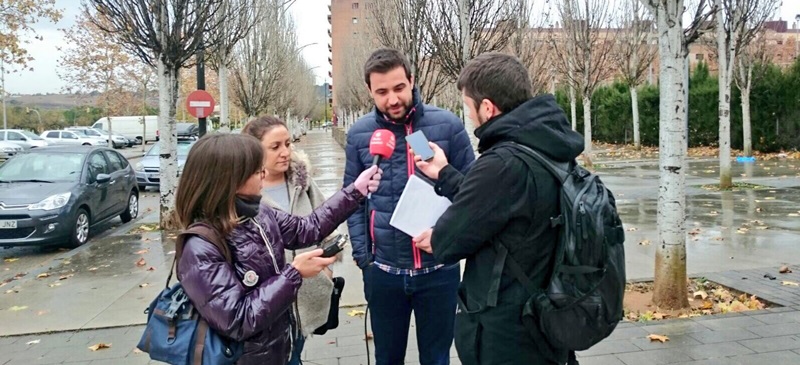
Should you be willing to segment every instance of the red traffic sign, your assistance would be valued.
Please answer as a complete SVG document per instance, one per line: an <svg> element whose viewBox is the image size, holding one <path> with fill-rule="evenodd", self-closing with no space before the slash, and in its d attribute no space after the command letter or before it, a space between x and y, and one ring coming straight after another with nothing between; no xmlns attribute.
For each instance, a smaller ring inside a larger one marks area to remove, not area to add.
<svg viewBox="0 0 800 365"><path fill-rule="evenodd" d="M212 96L204 90L196 90L189 94L186 99L186 106L189 114L197 118L207 118L213 111L215 106L215 102Z"/></svg>

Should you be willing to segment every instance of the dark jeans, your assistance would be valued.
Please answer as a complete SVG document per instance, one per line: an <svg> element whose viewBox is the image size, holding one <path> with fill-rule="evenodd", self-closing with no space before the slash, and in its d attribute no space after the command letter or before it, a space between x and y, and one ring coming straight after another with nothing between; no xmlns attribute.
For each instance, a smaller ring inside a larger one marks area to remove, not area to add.
<svg viewBox="0 0 800 365"><path fill-rule="evenodd" d="M305 339L301 334L295 341L291 356L287 365L301 365L301 356L304 347Z"/></svg>
<svg viewBox="0 0 800 365"><path fill-rule="evenodd" d="M420 365L446 365L450 363L450 348L453 340L456 303L456 295L460 279L460 264L447 266L428 274L416 276L396 275L390 274L371 264L363 271L365 294L368 300L372 329L374 337L376 365L400 365L404 363L411 315L413 310L416 324Z"/></svg>

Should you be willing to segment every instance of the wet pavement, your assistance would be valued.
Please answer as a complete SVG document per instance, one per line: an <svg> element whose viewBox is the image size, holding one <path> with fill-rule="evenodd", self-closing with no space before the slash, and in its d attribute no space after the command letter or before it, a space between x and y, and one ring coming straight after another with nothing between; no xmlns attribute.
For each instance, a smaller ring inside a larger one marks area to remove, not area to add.
<svg viewBox="0 0 800 365"><path fill-rule="evenodd" d="M21 251L20 260L11 263L0 262L0 277L7 278L24 271L29 274L0 288L0 336L144 324L145 317L142 311L162 287L173 253L172 243L156 232L128 233L142 223L157 221L156 209L136 223L114 228L78 250L43 253ZM734 181L756 185L755 189L721 192L713 191L703 187L717 182L716 161L694 160L689 163L687 182L687 243L688 269L691 275L758 269L796 263L800 250L800 160L760 161L749 165L734 163ZM657 238L656 223L656 198L658 190L657 160L605 160L596 162L599 175L616 195L619 210L626 227L626 260L629 280L652 277ZM313 165L312 174L325 195L329 195L341 188L345 152L332 140L330 131L311 130L295 147L308 153ZM354 364L363 362L363 342L359 342L358 323L353 323L327 336L315 338L306 352L311 364ZM114 350L113 356L91 358L84 355L75 358L77 362L102 361L109 363L147 363L146 357L130 352L141 331L141 326L116 330L102 330L74 333L50 335L56 344L47 352L53 362L57 359L55 350L77 338L83 343L94 337L93 333L109 333L128 349ZM349 246L343 262L335 264L334 275L346 277L347 283L342 300L343 305L364 304L360 270L353 264ZM616 342L604 341L608 353L599 350L585 363L594 364L639 364L635 354L625 361L609 354L619 352L645 352L651 349L628 343L615 347ZM22 346L18 339L27 337L0 338L0 353L5 353L5 344ZM42 359L29 353L30 357L8 357L7 363L24 364L35 362L20 359ZM640 330L624 329L619 336L635 332ZM40 273L48 273L48 277L36 278ZM788 360L798 353L789 351ZM0 251L5 258L9 251ZM36 258L23 261L29 255ZM346 232L346 224L339 228ZM0 364L6 363L0 355Z"/></svg>

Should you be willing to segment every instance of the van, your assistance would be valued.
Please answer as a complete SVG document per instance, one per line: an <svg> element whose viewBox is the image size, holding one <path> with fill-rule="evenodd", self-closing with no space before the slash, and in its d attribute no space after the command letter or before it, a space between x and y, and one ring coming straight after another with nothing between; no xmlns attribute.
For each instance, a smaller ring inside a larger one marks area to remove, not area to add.
<svg viewBox="0 0 800 365"><path fill-rule="evenodd" d="M139 140L154 141L158 141L157 129L158 131L158 116L116 116L111 118L111 132L114 134L129 136ZM108 121L109 117L105 117L98 119L92 128L109 131Z"/></svg>

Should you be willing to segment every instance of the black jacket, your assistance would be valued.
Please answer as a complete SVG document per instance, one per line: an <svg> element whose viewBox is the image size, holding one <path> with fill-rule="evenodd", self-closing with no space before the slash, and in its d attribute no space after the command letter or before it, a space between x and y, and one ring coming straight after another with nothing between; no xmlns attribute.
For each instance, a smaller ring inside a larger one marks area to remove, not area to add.
<svg viewBox="0 0 800 365"><path fill-rule="evenodd" d="M466 258L466 266L459 295L470 313L500 303L523 304L529 296L505 266L503 278L492 273L496 257L493 244L501 241L509 250L509 255L519 262L536 285L544 286L552 266L552 254L557 240L557 230L550 226L550 218L558 215L558 184L555 178L539 165L532 172L511 148L497 146L499 142L511 141L530 147L559 162L572 162L584 149L583 137L571 129L566 117L552 95L542 95L528 101L509 112L493 118L476 130L476 136L480 139L479 148L482 154L465 177L454 168L448 167L442 170L436 188L438 193L454 202L439 220L433 230L432 247L435 258L442 263L452 263Z"/></svg>

